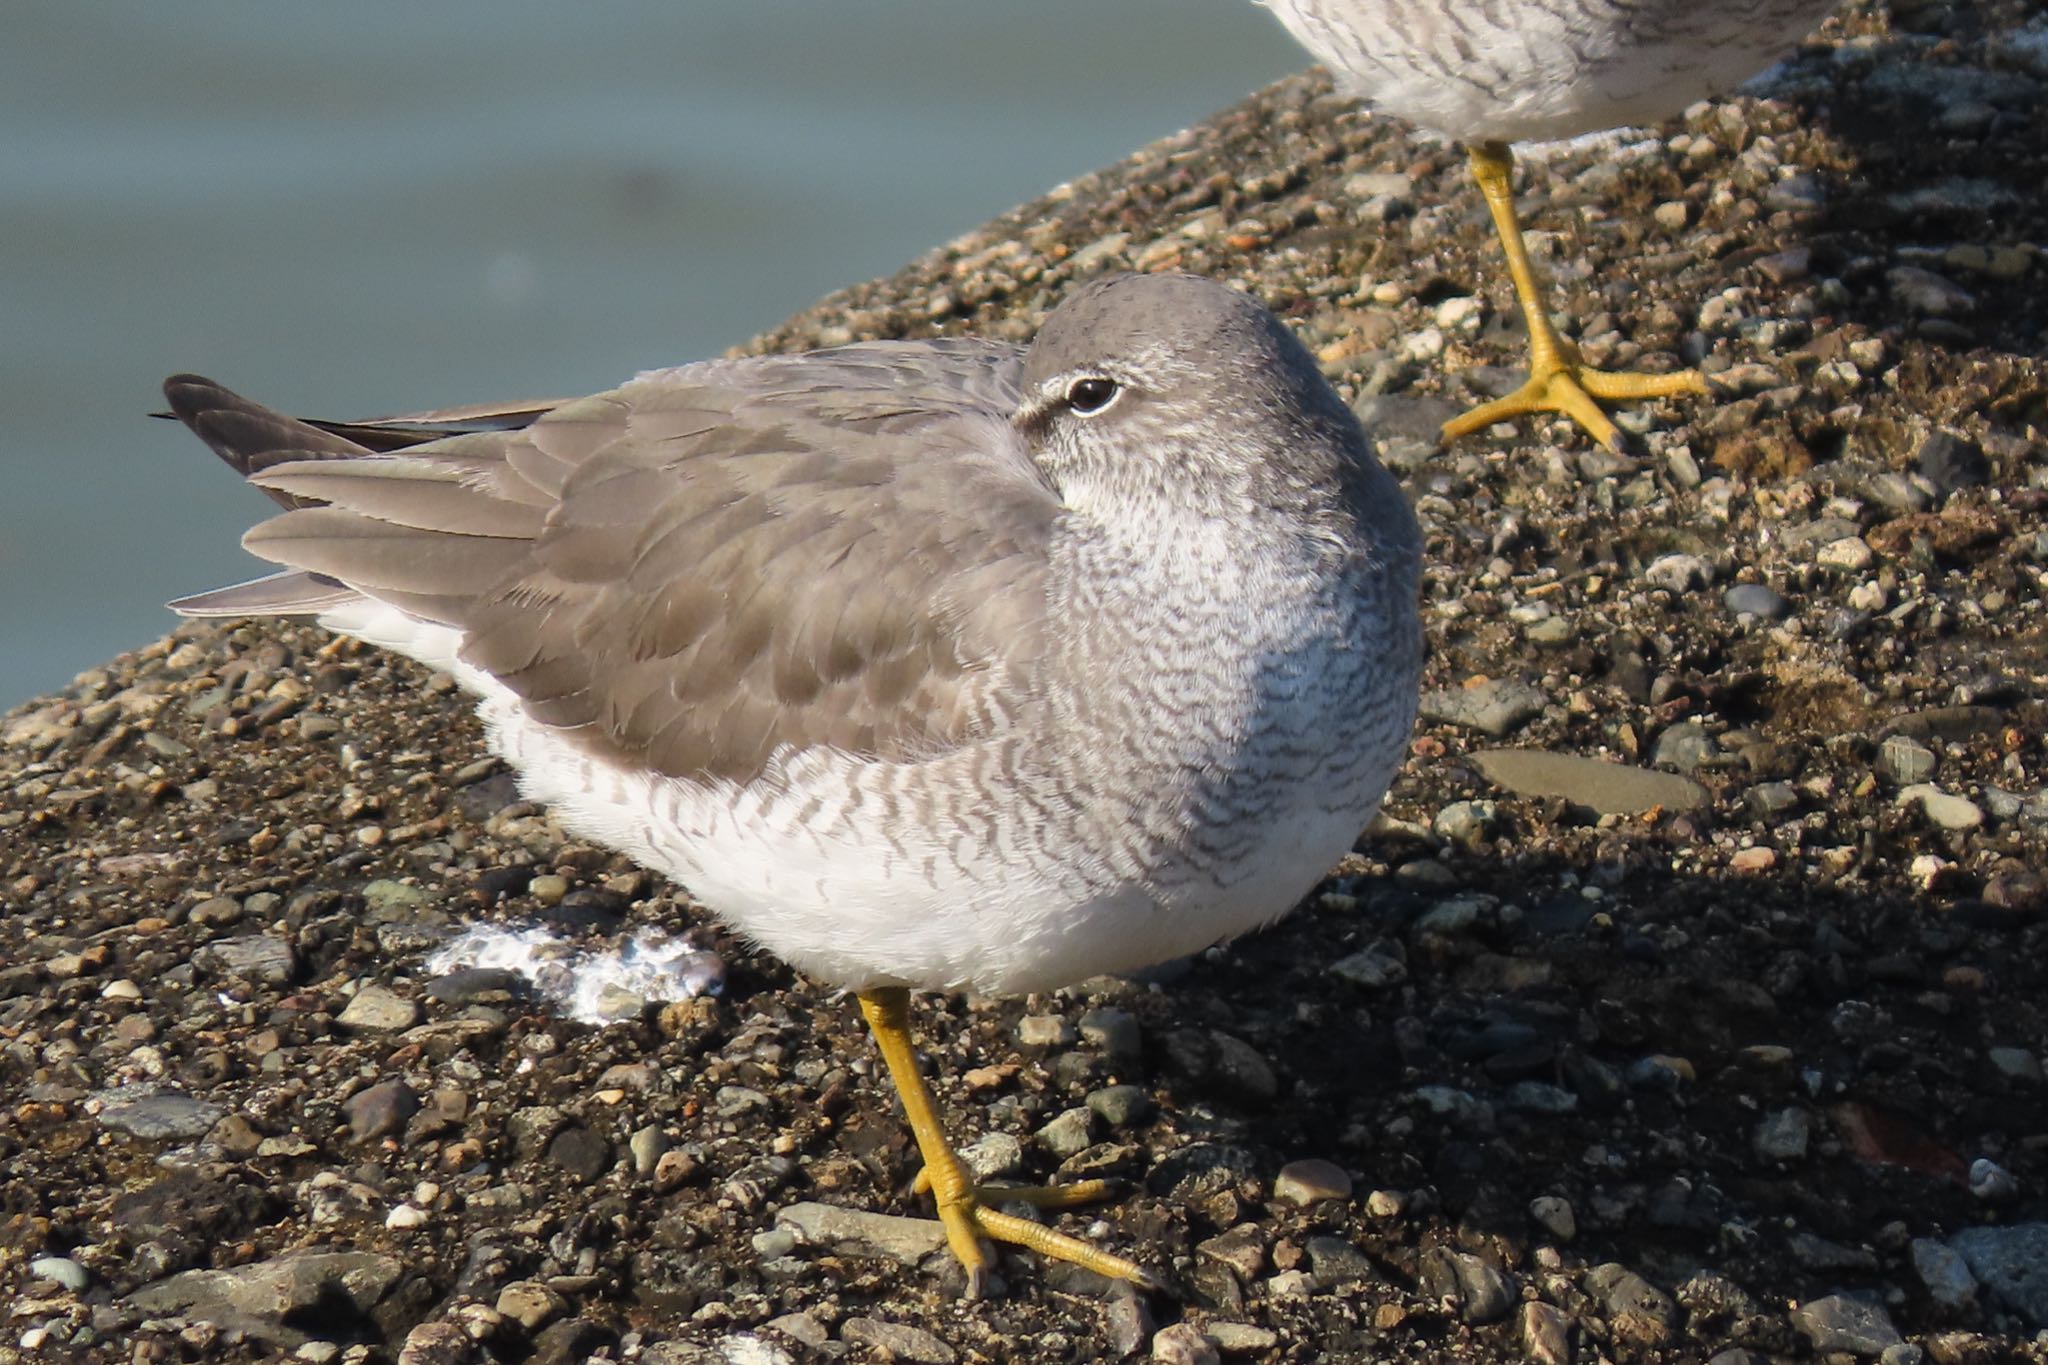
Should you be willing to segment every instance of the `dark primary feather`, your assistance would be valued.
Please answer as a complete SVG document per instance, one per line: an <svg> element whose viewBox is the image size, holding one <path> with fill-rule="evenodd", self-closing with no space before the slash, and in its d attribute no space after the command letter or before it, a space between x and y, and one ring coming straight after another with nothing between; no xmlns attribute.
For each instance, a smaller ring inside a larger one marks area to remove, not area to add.
<svg viewBox="0 0 2048 1365"><path fill-rule="evenodd" d="M236 468L292 510L254 527L244 542L258 555L465 632L464 659L512 688L535 719L566 729L593 754L675 776L748 780L779 747L828 745L884 758L927 757L998 727L1041 629L1043 552L1058 502L1002 419L1016 402L1018 361L1014 348L963 342L861 345L807 356L715 362L647 375L612 392L557 405L359 424L298 423L189 375L166 383L174 412ZM220 603L267 600L244 585Z"/></svg>

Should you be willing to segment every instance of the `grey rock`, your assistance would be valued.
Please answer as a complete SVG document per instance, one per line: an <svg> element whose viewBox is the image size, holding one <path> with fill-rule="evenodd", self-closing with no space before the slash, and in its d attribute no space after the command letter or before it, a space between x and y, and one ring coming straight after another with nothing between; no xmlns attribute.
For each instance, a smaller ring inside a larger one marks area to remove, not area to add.
<svg viewBox="0 0 2048 1365"><path fill-rule="evenodd" d="M1309 1258L1310 1272L1319 1285L1326 1287L1372 1279L1375 1275L1371 1260L1358 1248L1344 1238L1333 1236L1310 1237L1304 1246Z"/></svg>
<svg viewBox="0 0 2048 1365"><path fill-rule="evenodd" d="M2000 1304L2028 1320L2035 1328L2048 1328L2048 1221L1967 1229L1949 1238L1949 1245L1962 1255L1970 1270Z"/></svg>
<svg viewBox="0 0 2048 1365"><path fill-rule="evenodd" d="M393 1080L371 1086L350 1097L341 1107L354 1139L359 1142L371 1141L402 1131L406 1123L420 1108L420 1097L406 1082Z"/></svg>
<svg viewBox="0 0 2048 1365"><path fill-rule="evenodd" d="M1567 1243L1576 1238L1577 1228L1575 1211L1570 1201L1560 1196L1542 1195L1530 1201L1529 1212L1532 1219L1557 1241Z"/></svg>
<svg viewBox="0 0 2048 1365"><path fill-rule="evenodd" d="M1895 804L1904 807L1917 805L1930 823L1943 830L1964 831L1977 828L1984 823L1984 811L1968 799L1945 792L1931 784L1915 783L1902 788L1895 799Z"/></svg>
<svg viewBox="0 0 2048 1365"><path fill-rule="evenodd" d="M348 1318L364 1319L403 1277L404 1265L395 1257L360 1251L305 1251L225 1270L190 1270L141 1287L127 1297L128 1304L156 1316L180 1316L243 1332L261 1341L292 1349L304 1343L311 1335L298 1324L318 1320L326 1332L349 1326Z"/></svg>
<svg viewBox="0 0 2048 1365"><path fill-rule="evenodd" d="M1524 1353L1534 1365L1570 1365L1572 1355L1569 1337L1570 1320L1563 1311L1550 1304L1539 1301L1530 1301L1522 1304L1521 1337Z"/></svg>
<svg viewBox="0 0 2048 1365"><path fill-rule="evenodd" d="M1385 947L1375 946L1345 956L1330 964L1329 971L1339 977L1370 989L1382 989L1397 984L1407 977L1406 963L1396 952Z"/></svg>
<svg viewBox="0 0 2048 1365"><path fill-rule="evenodd" d="M918 1365L951 1365L958 1358L956 1352L937 1336L921 1328L864 1317L850 1317L840 1324L841 1339L854 1344L866 1346L879 1353L883 1359L906 1361Z"/></svg>
<svg viewBox="0 0 2048 1365"><path fill-rule="evenodd" d="M1933 1301L1952 1311L1965 1310L1976 1302L1978 1282L1963 1255L1949 1244L1930 1238L1915 1238L1910 1245L1910 1255L1914 1268Z"/></svg>
<svg viewBox="0 0 2048 1365"><path fill-rule="evenodd" d="M1978 1158L1972 1162L1967 1173L1967 1186L1974 1197L1986 1203L1997 1204L2009 1202L2019 1195L2019 1185L2015 1176L1998 1163L1986 1158Z"/></svg>
<svg viewBox="0 0 2048 1365"><path fill-rule="evenodd" d="M28 1269L31 1277L56 1284L73 1293L83 1292L90 1283L90 1273L76 1261L67 1257L53 1256L42 1256L29 1261Z"/></svg>
<svg viewBox="0 0 2048 1365"><path fill-rule="evenodd" d="M1426 1291L1436 1298L1453 1304L1462 1320L1473 1325L1483 1325L1504 1319L1512 1311L1517 1300L1513 1282L1504 1272L1475 1256L1439 1246L1424 1252L1418 1267L1419 1278Z"/></svg>
<svg viewBox="0 0 2048 1365"><path fill-rule="evenodd" d="M775 1214L775 1225L795 1231L807 1245L826 1247L847 1247L857 1253L880 1255L911 1266L945 1246L944 1232L937 1220L878 1214L807 1201L787 1206Z"/></svg>
<svg viewBox="0 0 2048 1365"><path fill-rule="evenodd" d="M1037 1130L1034 1136L1037 1142L1055 1156L1063 1159L1077 1155L1092 1143L1094 1112L1083 1105L1067 1109Z"/></svg>
<svg viewBox="0 0 2048 1365"><path fill-rule="evenodd" d="M1022 1167L1024 1159L1023 1143L1015 1134L1000 1131L989 1133L957 1150L957 1154L968 1168L975 1180L983 1182L1014 1174Z"/></svg>
<svg viewBox="0 0 2048 1365"><path fill-rule="evenodd" d="M1139 1086L1121 1084L1103 1087L1089 1093L1085 1101L1089 1108L1113 1128L1121 1128L1142 1121L1150 1116L1154 1107L1150 1096Z"/></svg>
<svg viewBox="0 0 2048 1365"><path fill-rule="evenodd" d="M612 1166L611 1144L601 1135L586 1127L575 1125L563 1129L550 1140L547 1150L548 1160L584 1182L595 1180Z"/></svg>
<svg viewBox="0 0 2048 1365"><path fill-rule="evenodd" d="M362 1031L396 1031L410 1028L420 1020L420 1010L418 1004L381 985L372 984L361 987L336 1019L344 1027Z"/></svg>
<svg viewBox="0 0 2048 1365"><path fill-rule="evenodd" d="M1980 487L1990 483L1992 472L1981 445L1969 438L1948 430L1935 430L1923 441L1915 455L1917 471L1943 498L1965 487Z"/></svg>
<svg viewBox="0 0 2048 1365"><path fill-rule="evenodd" d="M1150 1359L1157 1365L1220 1365L1220 1353L1216 1345L1191 1324L1183 1322L1172 1324L1159 1330L1152 1338Z"/></svg>
<svg viewBox="0 0 2048 1365"><path fill-rule="evenodd" d="M1734 615L1750 615L1763 620L1778 620L1790 614L1793 605L1782 595L1764 584L1746 583L1733 586L1723 596L1724 606Z"/></svg>
<svg viewBox="0 0 2048 1365"><path fill-rule="evenodd" d="M1790 782L1774 781L1761 783L1751 787L1746 796L1748 805L1759 816L1766 819L1776 819L1795 809L1800 799L1797 789Z"/></svg>
<svg viewBox="0 0 2048 1365"><path fill-rule="evenodd" d="M203 1136L228 1113L225 1107L205 1101L173 1088L143 1082L100 1094L102 1106L96 1118L101 1126L146 1141L189 1141Z"/></svg>
<svg viewBox="0 0 2048 1365"><path fill-rule="evenodd" d="M1349 1200L1353 1190L1353 1183L1348 1173L1331 1162L1310 1158L1291 1162L1281 1168L1274 1180L1273 1196L1276 1201L1301 1207L1328 1200Z"/></svg>
<svg viewBox="0 0 2048 1365"><path fill-rule="evenodd" d="M285 939L267 934L254 934L211 942L193 954L194 966L211 974L265 986L282 986L291 983L297 971L296 953Z"/></svg>
<svg viewBox="0 0 2048 1365"><path fill-rule="evenodd" d="M1420 713L1424 718L1475 730L1493 738L1502 738L1542 711L1544 704L1543 694L1532 685L1519 679L1490 679L1472 686L1448 688L1424 693L1420 700Z"/></svg>
<svg viewBox="0 0 2048 1365"><path fill-rule="evenodd" d="M1600 1301L1618 1336L1625 1340L1647 1346L1664 1345L1674 1334L1678 1317L1678 1307L1673 1297L1632 1270L1618 1263L1608 1261L1588 1272L1585 1282L1586 1291Z"/></svg>
<svg viewBox="0 0 2048 1365"><path fill-rule="evenodd" d="M1709 587L1714 579L1713 567L1706 561L1695 555L1681 553L1665 554L1652 561L1643 571L1643 576L1652 586L1662 588L1676 595L1683 595Z"/></svg>
<svg viewBox="0 0 2048 1365"><path fill-rule="evenodd" d="M2015 1047L1995 1047L1987 1050L1986 1057L1991 1065L1999 1074L2012 1080L2038 1084L2043 1081L2043 1068L2040 1060L2030 1049Z"/></svg>
<svg viewBox="0 0 2048 1365"><path fill-rule="evenodd" d="M1712 759L1718 751L1718 744L1697 721L1685 721L1668 727L1658 735L1652 754L1652 762L1655 766L1672 768L1682 772L1691 772Z"/></svg>
<svg viewBox="0 0 2048 1365"><path fill-rule="evenodd" d="M436 897L426 890L406 883L388 879L370 881L361 889L366 906L374 917L389 918L411 914L434 903Z"/></svg>
<svg viewBox="0 0 2048 1365"><path fill-rule="evenodd" d="M1492 782L1518 795L1530 797L1558 797L1601 814L1635 814L1659 808L1671 811L1694 810L1708 803L1710 796L1703 786L1685 777L1585 757L1530 750L1485 750L1471 756L1475 767Z"/></svg>
<svg viewBox="0 0 2048 1365"><path fill-rule="evenodd" d="M1141 1026L1135 1016L1124 1010L1112 1007L1090 1010L1080 1018L1078 1026L1081 1039L1100 1050L1116 1068L1123 1069L1136 1066L1141 1062L1143 1047Z"/></svg>
<svg viewBox="0 0 2048 1365"><path fill-rule="evenodd" d="M1845 1352L1860 1356L1875 1357L1903 1340L1882 1305L1844 1292L1806 1301L1792 1311L1792 1324L1811 1341L1815 1350L1821 1352Z"/></svg>
<svg viewBox="0 0 2048 1365"><path fill-rule="evenodd" d="M1760 1121L1752 1138L1752 1148L1760 1159L1771 1162L1786 1162L1803 1160L1808 1152L1812 1127L1812 1115L1804 1109L1794 1105L1773 1111Z"/></svg>
<svg viewBox="0 0 2048 1365"><path fill-rule="evenodd" d="M1923 744L1904 734L1894 734L1881 741L1877 762L1878 769L1898 783L1906 785L1923 783L1936 771L1937 762L1935 754Z"/></svg>
<svg viewBox="0 0 2048 1365"><path fill-rule="evenodd" d="M1268 1062L1257 1050L1234 1036L1215 1030L1184 1029L1168 1034L1163 1042L1169 1069L1198 1085L1242 1103L1261 1104L1276 1098L1280 1083Z"/></svg>
<svg viewBox="0 0 2048 1365"><path fill-rule="evenodd" d="M1496 802L1482 800L1452 802L1446 805L1432 820L1432 831L1439 837L1456 844L1472 845L1491 833L1497 818Z"/></svg>

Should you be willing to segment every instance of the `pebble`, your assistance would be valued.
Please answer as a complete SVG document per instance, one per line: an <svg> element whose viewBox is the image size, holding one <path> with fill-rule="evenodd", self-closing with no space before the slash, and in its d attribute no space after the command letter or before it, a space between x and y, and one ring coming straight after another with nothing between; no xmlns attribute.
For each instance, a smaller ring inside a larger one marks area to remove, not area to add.
<svg viewBox="0 0 2048 1365"><path fill-rule="evenodd" d="M1631 815L1658 809L1675 812L1697 809L1710 801L1709 793L1699 783L1678 775L1580 756L1529 750L1485 750L1471 755L1473 765L1489 780L1520 796L1561 798L1599 814Z"/></svg>
<svg viewBox="0 0 2048 1365"><path fill-rule="evenodd" d="M282 938L267 934L255 934L211 942L193 955L194 965L204 971L266 986L281 986L291 983L297 971L297 956L290 944Z"/></svg>
<svg viewBox="0 0 2048 1365"><path fill-rule="evenodd" d="M1558 1242L1569 1243L1575 1239L1578 1230L1575 1211L1569 1200L1555 1195L1541 1195L1532 1200L1529 1205L1529 1213L1533 1221Z"/></svg>
<svg viewBox="0 0 2048 1365"><path fill-rule="evenodd" d="M1303 1208L1325 1200L1349 1200L1352 1194L1353 1183L1348 1173L1331 1162L1310 1158L1290 1162L1281 1168L1273 1182L1273 1196L1276 1201Z"/></svg>
<svg viewBox="0 0 2048 1365"><path fill-rule="evenodd" d="M1553 1305L1539 1301L1527 1301L1522 1306L1520 1333L1524 1354L1536 1365L1570 1365L1572 1358L1569 1334L1570 1320L1565 1313Z"/></svg>
<svg viewBox="0 0 2048 1365"><path fill-rule="evenodd" d="M90 1276L86 1269L76 1261L66 1257L52 1256L42 1256L29 1261L28 1269L31 1277L52 1282L73 1293L83 1292L90 1283Z"/></svg>
<svg viewBox="0 0 2048 1365"><path fill-rule="evenodd" d="M1821 1352L1846 1352L1858 1356L1875 1357L1903 1340L1882 1305L1860 1296L1838 1293L1806 1301L1792 1312L1793 1325L1811 1341L1815 1350Z"/></svg>
<svg viewBox="0 0 2048 1365"><path fill-rule="evenodd" d="M1372 1218L1385 1220L1400 1217L1406 1207L1406 1197L1399 1191L1384 1188L1371 1191L1366 1200L1366 1211Z"/></svg>
<svg viewBox="0 0 2048 1365"><path fill-rule="evenodd" d="M230 1325L263 1342L289 1349L306 1343L310 1335L300 1324L315 1319L327 1335L367 1328L369 1313L405 1276L405 1265L395 1257L373 1252L307 1250L224 1269L187 1270L145 1285L129 1293L126 1302L146 1314Z"/></svg>
<svg viewBox="0 0 2048 1365"><path fill-rule="evenodd" d="M1914 457L1916 470L1943 498L1964 488L1984 486L1991 481L1992 471L1982 447L1976 442L1953 431L1937 430L1924 439Z"/></svg>
<svg viewBox="0 0 2048 1365"><path fill-rule="evenodd" d="M784 1207L775 1214L775 1225L791 1229L808 1245L829 1248L843 1244L913 1266L945 1245L944 1231L935 1219L885 1215L820 1203L803 1202Z"/></svg>
<svg viewBox="0 0 2048 1365"><path fill-rule="evenodd" d="M1388 948L1374 947L1344 956L1329 965L1328 970L1338 977L1369 989L1382 989L1400 983L1407 975L1406 963Z"/></svg>
<svg viewBox="0 0 2048 1365"><path fill-rule="evenodd" d="M1986 1056L1993 1069L2006 1078L2038 1085L2042 1083L2044 1076L2041 1060L2029 1049L2014 1047L1994 1047L1987 1050Z"/></svg>
<svg viewBox="0 0 2048 1365"><path fill-rule="evenodd" d="M1607 1262L1587 1272L1585 1290L1600 1302L1617 1336L1638 1346L1653 1347L1665 1344L1674 1334L1678 1316L1678 1306L1672 1296L1627 1267L1615 1262Z"/></svg>
<svg viewBox="0 0 2048 1365"><path fill-rule="evenodd" d="M1502 738L1542 712L1544 705L1544 695L1531 684L1519 679L1488 679L1472 685L1427 691L1420 696L1419 709L1423 718L1478 731L1492 738Z"/></svg>
<svg viewBox="0 0 2048 1365"><path fill-rule="evenodd" d="M1812 1118L1809 1112L1799 1107L1791 1106L1774 1110L1759 1123L1752 1138L1752 1148L1760 1159L1772 1163L1799 1161L1807 1156L1811 1136Z"/></svg>
<svg viewBox="0 0 2048 1365"><path fill-rule="evenodd" d="M1939 828L1952 831L1965 831L1978 828L1984 823L1985 815L1980 807L1966 798L1954 795L1928 783L1915 783L1903 787L1894 800L1899 807L1918 805L1929 822Z"/></svg>
<svg viewBox="0 0 2048 1365"><path fill-rule="evenodd" d="M1947 1244L1962 1255L1971 1273L2005 1309L2020 1315L2035 1329L2048 1329L2048 1221L1966 1229L1950 1237Z"/></svg>
<svg viewBox="0 0 2048 1365"><path fill-rule="evenodd" d="M1681 596L1712 585L1715 574L1712 566L1702 558L1691 554L1675 553L1661 556L1648 564L1642 574L1651 585Z"/></svg>
<svg viewBox="0 0 2048 1365"><path fill-rule="evenodd" d="M1987 1158L1978 1158L1971 1163L1967 1175L1967 1184L1971 1194L1981 1201L1992 1204L2006 1203L2018 1197L2020 1190L2016 1177L2001 1165Z"/></svg>
<svg viewBox="0 0 2048 1365"><path fill-rule="evenodd" d="M1870 567L1876 556L1862 536L1851 535L1830 542L1822 546L1816 554L1816 562L1823 567L1846 573L1860 572Z"/></svg>
<svg viewBox="0 0 2048 1365"><path fill-rule="evenodd" d="M1961 1253L1948 1244L1931 1238L1914 1238L1910 1245L1910 1257L1916 1273L1934 1301L1956 1313L1975 1305L1979 1283Z"/></svg>
<svg viewBox="0 0 2048 1365"><path fill-rule="evenodd" d="M1513 1283L1504 1272L1476 1256L1439 1246L1424 1252L1418 1264L1418 1281L1431 1296L1454 1306L1461 1320L1477 1327L1502 1320L1512 1311L1517 1300Z"/></svg>
<svg viewBox="0 0 2048 1365"><path fill-rule="evenodd" d="M1035 1047L1068 1046L1078 1037L1075 1027L1060 1015L1025 1015L1019 1022L1017 1030L1019 1040L1024 1046Z"/></svg>
<svg viewBox="0 0 2048 1365"><path fill-rule="evenodd" d="M1077 1155L1092 1144L1095 1113L1084 1105L1067 1109L1039 1128L1034 1135L1036 1141L1055 1156L1063 1159Z"/></svg>
<svg viewBox="0 0 2048 1365"><path fill-rule="evenodd" d="M355 1142L369 1142L401 1132L407 1122L420 1108L420 1097L405 1081L391 1080L367 1087L343 1102L341 1108Z"/></svg>
<svg viewBox="0 0 2048 1365"><path fill-rule="evenodd" d="M531 878L527 885L527 894L543 906L552 906L560 903L569 892L569 882L565 877L555 874L543 874Z"/></svg>
<svg viewBox="0 0 2048 1365"><path fill-rule="evenodd" d="M1101 1051L1114 1066L1121 1068L1135 1066L1142 1061L1143 1050L1142 1029L1136 1017L1127 1011L1112 1007L1090 1010L1081 1017L1078 1026L1081 1039Z"/></svg>
<svg viewBox="0 0 2048 1365"><path fill-rule="evenodd" d="M1934 773L1937 765L1936 757L1927 746L1905 735L1894 734L1883 740L1879 748L1877 766L1880 771L1902 785L1913 785L1923 783Z"/></svg>
<svg viewBox="0 0 2048 1365"><path fill-rule="evenodd" d="M996 1130L958 1148L957 1154L977 1181L985 1182L1014 1174L1023 1167L1025 1154L1022 1141L1012 1133Z"/></svg>
<svg viewBox="0 0 2048 1365"><path fill-rule="evenodd" d="M1163 1041L1166 1060L1170 1070L1198 1085L1245 1104L1262 1104L1273 1100L1279 1093L1279 1081L1269 1062L1258 1051L1242 1040L1218 1030L1182 1029L1168 1034Z"/></svg>
<svg viewBox="0 0 2048 1365"><path fill-rule="evenodd" d="M101 1094L103 1104L96 1121L103 1127L146 1141L192 1140L203 1136L228 1113L223 1106L199 1099L175 1088L159 1088L152 1083L144 1083Z"/></svg>
<svg viewBox="0 0 2048 1365"><path fill-rule="evenodd" d="M1273 1350L1281 1341L1277 1332L1248 1323L1231 1321L1210 1321L1205 1326L1205 1332L1223 1353L1231 1355L1254 1355Z"/></svg>
<svg viewBox="0 0 2048 1365"><path fill-rule="evenodd" d="M1654 765L1688 773L1697 769L1714 758L1719 746L1702 724L1690 720L1669 726L1660 733L1654 746L1651 760Z"/></svg>
<svg viewBox="0 0 2048 1365"><path fill-rule="evenodd" d="M1455 844L1469 846L1476 844L1491 834L1497 819L1497 804L1491 801L1472 800L1449 803L1432 820L1431 829L1438 837Z"/></svg>
<svg viewBox="0 0 2048 1365"><path fill-rule="evenodd" d="M1742 583L1729 588L1723 596L1723 604L1734 615L1749 615L1765 620L1779 620L1792 612L1792 603L1781 594L1766 585L1755 583Z"/></svg>
<svg viewBox="0 0 2048 1365"><path fill-rule="evenodd" d="M416 1001L409 999L382 985L370 984L361 987L336 1018L343 1027L363 1031L389 1032L407 1029L419 1022L422 1013Z"/></svg>
<svg viewBox="0 0 2048 1365"><path fill-rule="evenodd" d="M1190 1323L1175 1323L1159 1330L1152 1338L1150 1358L1157 1365L1220 1365L1220 1354L1217 1345Z"/></svg>
<svg viewBox="0 0 2048 1365"><path fill-rule="evenodd" d="M1112 1128L1122 1128L1141 1122L1150 1117L1154 1110L1153 1100L1146 1091L1136 1085L1120 1084L1100 1088L1089 1093L1084 1103Z"/></svg>

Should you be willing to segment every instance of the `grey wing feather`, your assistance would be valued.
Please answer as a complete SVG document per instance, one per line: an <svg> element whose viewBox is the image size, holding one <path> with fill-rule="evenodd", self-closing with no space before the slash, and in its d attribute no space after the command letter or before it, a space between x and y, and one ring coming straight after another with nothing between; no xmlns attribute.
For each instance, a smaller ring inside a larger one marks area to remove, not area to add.
<svg viewBox="0 0 2048 1365"><path fill-rule="evenodd" d="M392 453L250 461L253 481L296 508L255 528L245 542L256 553L463 631L463 659L509 686L534 718L566 730L589 751L679 777L747 779L780 748L827 745L886 758L926 757L999 728L1042 629L1044 548L1059 504L1002 418L1017 401L1016 350L978 342L864 344L807 356L713 362L645 375L618 390L547 409L521 430L469 431Z"/></svg>

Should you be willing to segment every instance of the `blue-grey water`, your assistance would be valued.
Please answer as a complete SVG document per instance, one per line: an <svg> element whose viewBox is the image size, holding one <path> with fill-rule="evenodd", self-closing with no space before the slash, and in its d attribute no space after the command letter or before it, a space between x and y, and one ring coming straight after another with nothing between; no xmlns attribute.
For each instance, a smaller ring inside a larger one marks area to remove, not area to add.
<svg viewBox="0 0 2048 1365"><path fill-rule="evenodd" d="M249 0L14 0L0 56L0 708L22 700L169 628L164 598L259 572L235 540L268 507L176 426L148 420L163 374L197 369L278 407L341 418L487 399L575 394L724 348L841 285L882 273L1002 210L1188 124L1307 60L1249 0L608 0L543 5L505 0L356 0L324 6Z"/></svg>

